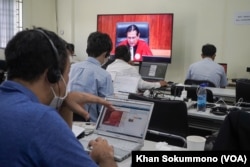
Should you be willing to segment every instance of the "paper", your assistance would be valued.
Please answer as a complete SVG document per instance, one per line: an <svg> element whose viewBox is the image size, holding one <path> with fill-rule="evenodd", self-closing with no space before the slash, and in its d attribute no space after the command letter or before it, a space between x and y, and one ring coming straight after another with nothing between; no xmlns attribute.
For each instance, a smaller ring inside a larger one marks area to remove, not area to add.
<svg viewBox="0 0 250 167"><path fill-rule="evenodd" d="M85 128L79 126L73 125L72 126L72 130L75 136L76 137L77 137L85 131Z"/></svg>
<svg viewBox="0 0 250 167"><path fill-rule="evenodd" d="M114 92L117 93L136 93L138 88L139 78L139 77L122 76L116 76L113 82Z"/></svg>

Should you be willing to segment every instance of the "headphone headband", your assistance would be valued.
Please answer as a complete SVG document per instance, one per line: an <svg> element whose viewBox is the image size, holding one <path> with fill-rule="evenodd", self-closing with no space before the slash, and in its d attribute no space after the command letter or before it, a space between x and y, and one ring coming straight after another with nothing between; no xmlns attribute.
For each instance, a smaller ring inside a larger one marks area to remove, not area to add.
<svg viewBox="0 0 250 167"><path fill-rule="evenodd" d="M42 30L40 29L33 29L36 31L44 35L49 42L52 49L54 53L56 59L56 63L53 66L48 69L47 76L49 82L51 83L55 83L59 81L61 77L61 72L59 68L59 55L58 51L50 37Z"/></svg>

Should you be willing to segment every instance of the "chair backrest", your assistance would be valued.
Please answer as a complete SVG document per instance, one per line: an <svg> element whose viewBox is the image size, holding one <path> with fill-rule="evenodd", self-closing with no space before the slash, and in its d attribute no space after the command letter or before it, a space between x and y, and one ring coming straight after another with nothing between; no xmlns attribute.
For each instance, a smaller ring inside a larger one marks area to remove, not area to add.
<svg viewBox="0 0 250 167"><path fill-rule="evenodd" d="M237 80L236 81L236 102L238 102L238 100L242 98L242 101L248 103L249 103L249 107L250 105L250 80L248 79L239 79Z"/></svg>
<svg viewBox="0 0 250 167"><path fill-rule="evenodd" d="M203 83L207 84L208 87L216 87L216 85L210 81L206 80L198 80L186 79L184 83L186 85L199 85Z"/></svg>
<svg viewBox="0 0 250 167"><path fill-rule="evenodd" d="M143 96L143 95L134 94L130 93L128 97L130 99L140 100L154 102L154 106L149 125L148 129L151 130L161 132L168 134L171 134L183 137L184 139L189 134L187 110L187 107L184 101L171 100L157 99ZM147 133L146 139L156 141L160 141L162 140L161 136L155 136L151 133ZM183 143L180 143L180 141L168 140L168 143L174 145L183 146Z"/></svg>
<svg viewBox="0 0 250 167"><path fill-rule="evenodd" d="M185 87L185 89L187 92L187 98L189 98L193 101L197 101L197 94L198 86L192 86L188 87ZM176 96L180 97L181 95L181 93L184 88L184 86L180 86L172 85L171 88L171 94L172 96ZM207 89L206 88L207 92L207 102L214 103L214 99L213 92L211 90Z"/></svg>
<svg viewBox="0 0 250 167"><path fill-rule="evenodd" d="M121 42L127 38L127 34L126 31L128 26L133 25L133 24L137 26L140 32L140 39L144 40L148 45L149 43L149 26L148 22L118 22L116 25L116 46Z"/></svg>

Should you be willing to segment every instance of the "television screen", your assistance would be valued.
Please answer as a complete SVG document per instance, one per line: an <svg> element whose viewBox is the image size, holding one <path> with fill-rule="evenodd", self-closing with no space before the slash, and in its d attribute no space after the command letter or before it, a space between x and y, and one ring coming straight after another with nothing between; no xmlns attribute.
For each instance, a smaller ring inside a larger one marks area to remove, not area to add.
<svg viewBox="0 0 250 167"><path fill-rule="evenodd" d="M163 13L159 14L103 14L97 16L97 31L103 32L109 34L112 40L114 45L111 55L114 55L114 50L116 46L121 45L126 45L130 48L131 58L134 62L140 62L149 57L153 58L154 62L162 62L171 63L172 49L173 23L173 13Z"/></svg>

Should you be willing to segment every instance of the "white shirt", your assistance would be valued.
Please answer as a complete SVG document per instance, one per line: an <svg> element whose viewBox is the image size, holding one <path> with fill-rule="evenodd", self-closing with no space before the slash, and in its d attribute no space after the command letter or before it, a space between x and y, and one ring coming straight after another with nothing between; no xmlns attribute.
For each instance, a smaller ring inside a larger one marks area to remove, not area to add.
<svg viewBox="0 0 250 167"><path fill-rule="evenodd" d="M106 70L112 75L112 73L116 73L116 75L121 76L126 76L137 77L141 78L139 80L138 88L141 89L146 89L157 88L161 87L160 83L158 82L148 82L143 80L138 72L138 70L134 67L123 60L119 59L116 59L115 61L108 66Z"/></svg>

